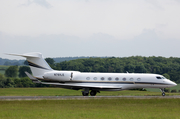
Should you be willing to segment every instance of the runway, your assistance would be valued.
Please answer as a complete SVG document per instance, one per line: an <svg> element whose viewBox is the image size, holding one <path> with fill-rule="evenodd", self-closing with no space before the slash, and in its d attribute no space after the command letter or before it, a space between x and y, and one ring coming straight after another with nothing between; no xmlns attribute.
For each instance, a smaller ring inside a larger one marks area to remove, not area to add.
<svg viewBox="0 0 180 119"><path fill-rule="evenodd" d="M60 100L73 99L77 99L81 100L82 99L108 99L117 98L115 99L120 98L135 99L154 99L158 98L163 99L171 99L169 98L173 99L173 98L175 99L180 98L180 96L0 96L0 100Z"/></svg>

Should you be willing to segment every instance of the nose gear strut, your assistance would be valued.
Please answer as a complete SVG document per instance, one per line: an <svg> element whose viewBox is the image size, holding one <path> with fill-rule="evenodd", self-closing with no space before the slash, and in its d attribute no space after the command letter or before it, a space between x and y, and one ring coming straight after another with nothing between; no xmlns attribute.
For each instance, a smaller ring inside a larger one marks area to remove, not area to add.
<svg viewBox="0 0 180 119"><path fill-rule="evenodd" d="M160 88L161 93L162 91L162 96L165 96L165 93L164 88Z"/></svg>

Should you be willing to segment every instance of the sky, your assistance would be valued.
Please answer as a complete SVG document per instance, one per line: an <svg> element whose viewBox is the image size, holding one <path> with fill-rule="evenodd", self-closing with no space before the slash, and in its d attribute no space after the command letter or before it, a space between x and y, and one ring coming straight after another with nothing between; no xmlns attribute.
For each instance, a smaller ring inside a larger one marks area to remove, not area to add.
<svg viewBox="0 0 180 119"><path fill-rule="evenodd" d="M180 0L0 0L0 58L17 59L22 59L24 58L6 55L3 53L16 53L21 54L31 52L41 52L44 57L58 57L91 56L112 56L117 57L140 56L147 56L180 57Z"/></svg>

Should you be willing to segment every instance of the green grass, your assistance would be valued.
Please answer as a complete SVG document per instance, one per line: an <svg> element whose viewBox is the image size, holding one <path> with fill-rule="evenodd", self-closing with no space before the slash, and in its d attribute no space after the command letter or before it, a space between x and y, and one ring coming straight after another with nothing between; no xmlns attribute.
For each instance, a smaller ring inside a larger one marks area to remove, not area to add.
<svg viewBox="0 0 180 119"><path fill-rule="evenodd" d="M87 100L42 100L20 101L0 101L0 118L3 119L25 119L23 118L30 119L75 119L146 119L179 119L180 101L180 99L91 99Z"/></svg>
<svg viewBox="0 0 180 119"><path fill-rule="evenodd" d="M26 100L20 101L16 100L10 101L0 100L0 119L25 119L23 118L30 119L34 118L43 119L45 118L50 119L90 119L130 119L128 118L135 119L145 119L143 118L152 119L160 118L165 119L176 119L180 118L179 116L180 104L180 99L127 99L123 98L113 99L108 99L103 98L99 99L93 99L83 100L74 99L76 100L71 99L61 100ZM81 91L77 91L59 88L0 88L0 96L50 96L77 95L81 95ZM96 95L137 95L141 96L146 95L161 95L161 92L137 91L126 90L124 91L103 91ZM179 95L179 93L165 93L168 95Z"/></svg>
<svg viewBox="0 0 180 119"><path fill-rule="evenodd" d="M74 90L65 89L59 88L0 88L0 96L82 96L81 90L78 91ZM132 96L156 96L161 95L161 94L160 90L159 92L141 91L127 90L123 91L101 91L101 93L97 93L97 96L121 96L125 95ZM180 95L179 93L166 93L166 95Z"/></svg>

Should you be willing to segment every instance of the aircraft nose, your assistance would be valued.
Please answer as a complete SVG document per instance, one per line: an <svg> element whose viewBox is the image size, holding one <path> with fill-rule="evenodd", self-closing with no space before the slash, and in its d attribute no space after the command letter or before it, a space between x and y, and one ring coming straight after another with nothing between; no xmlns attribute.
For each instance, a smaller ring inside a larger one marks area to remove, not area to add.
<svg viewBox="0 0 180 119"><path fill-rule="evenodd" d="M172 82L172 85L174 86L178 85L174 82Z"/></svg>
<svg viewBox="0 0 180 119"><path fill-rule="evenodd" d="M175 82L169 80L168 83L169 81L169 87L173 87L177 85Z"/></svg>
<svg viewBox="0 0 180 119"><path fill-rule="evenodd" d="M174 86L178 85L174 82L170 81L170 85Z"/></svg>

